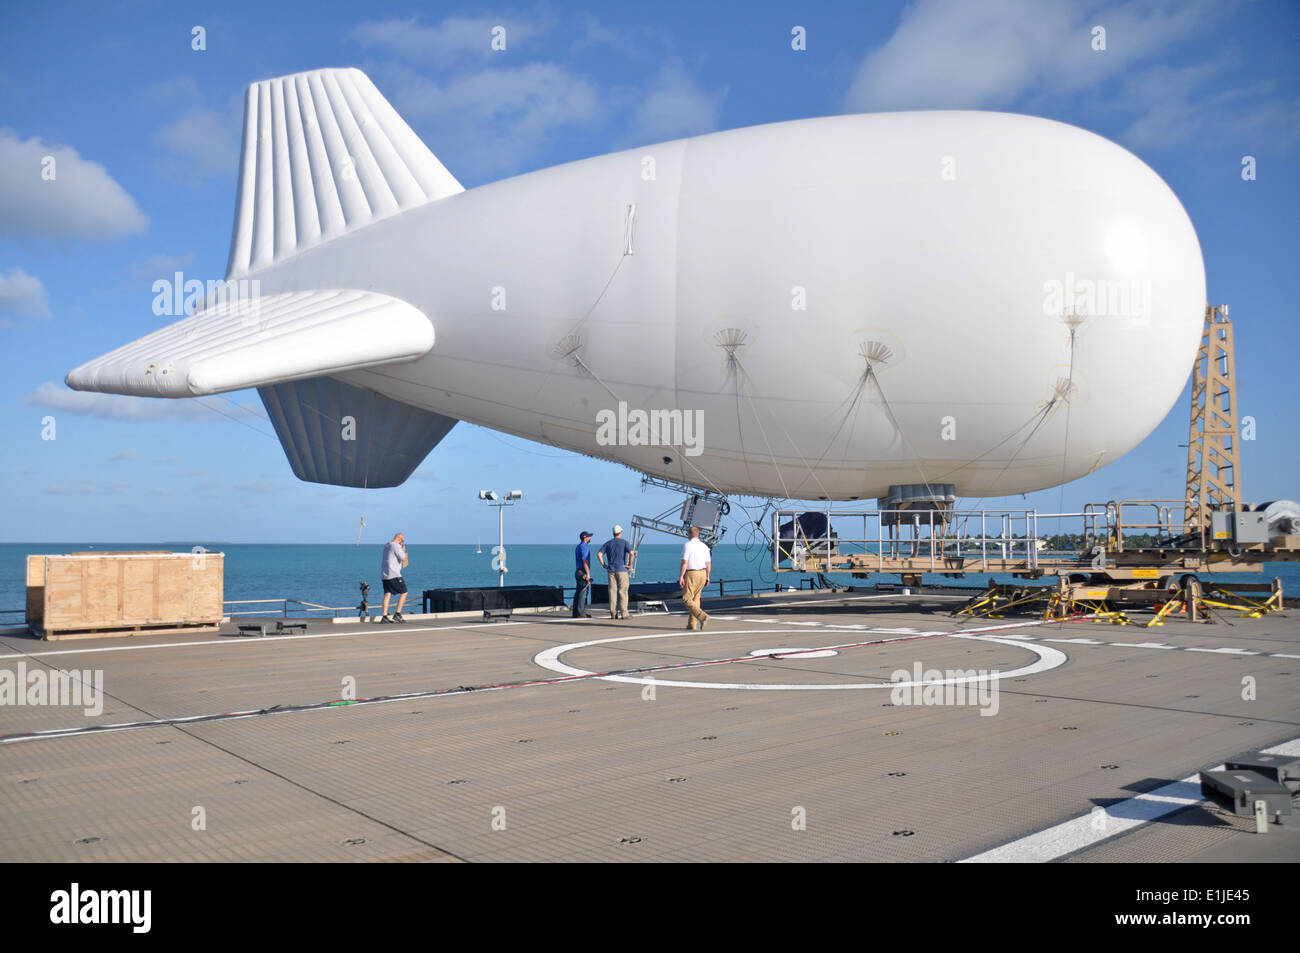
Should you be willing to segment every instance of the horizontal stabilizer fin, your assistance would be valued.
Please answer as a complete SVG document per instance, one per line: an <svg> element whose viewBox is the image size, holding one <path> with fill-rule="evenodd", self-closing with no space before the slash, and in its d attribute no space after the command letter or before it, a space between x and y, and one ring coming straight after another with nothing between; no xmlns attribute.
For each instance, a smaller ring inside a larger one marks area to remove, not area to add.
<svg viewBox="0 0 1300 953"><path fill-rule="evenodd" d="M326 376L260 388L259 393L295 475L305 481L351 487L390 487L402 484L458 421L393 400L374 392Z"/></svg>
<svg viewBox="0 0 1300 953"><path fill-rule="evenodd" d="M427 316L407 302L375 292L347 290L293 292L224 301L76 368L65 379L71 389L137 396L184 398L275 384L419 358L433 349L434 329Z"/></svg>

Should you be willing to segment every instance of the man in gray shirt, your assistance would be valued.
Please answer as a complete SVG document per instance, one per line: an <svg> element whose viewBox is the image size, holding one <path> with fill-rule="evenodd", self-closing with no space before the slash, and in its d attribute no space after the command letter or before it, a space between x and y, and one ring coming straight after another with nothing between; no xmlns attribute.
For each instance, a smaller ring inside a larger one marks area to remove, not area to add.
<svg viewBox="0 0 1300 953"><path fill-rule="evenodd" d="M407 595L407 587L402 577L402 571L408 564L408 557L404 547L405 539L404 534L399 532L385 545L381 561L381 576L384 593L380 623L404 623L402 611ZM390 619L388 615L389 600L392 594L398 594L398 600L394 617Z"/></svg>

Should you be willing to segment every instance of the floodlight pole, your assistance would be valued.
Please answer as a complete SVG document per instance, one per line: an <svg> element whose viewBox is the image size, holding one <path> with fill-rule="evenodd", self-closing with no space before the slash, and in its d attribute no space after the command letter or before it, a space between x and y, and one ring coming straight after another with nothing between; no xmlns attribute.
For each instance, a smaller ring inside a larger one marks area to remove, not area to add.
<svg viewBox="0 0 1300 953"><path fill-rule="evenodd" d="M503 525L503 516L504 508L507 504L504 500L499 504L497 504L499 520L499 538L498 555L501 561L501 568L499 572L499 587L504 587L504 576L506 571L505 560Z"/></svg>
<svg viewBox="0 0 1300 953"><path fill-rule="evenodd" d="M499 544L495 553L500 564L499 573L499 587L504 587L504 576L508 570L506 566L506 555L504 545L504 539L503 508L521 500L523 495L521 491L515 490L501 494L500 499L495 492L485 490L479 492L479 498L498 509L499 525Z"/></svg>

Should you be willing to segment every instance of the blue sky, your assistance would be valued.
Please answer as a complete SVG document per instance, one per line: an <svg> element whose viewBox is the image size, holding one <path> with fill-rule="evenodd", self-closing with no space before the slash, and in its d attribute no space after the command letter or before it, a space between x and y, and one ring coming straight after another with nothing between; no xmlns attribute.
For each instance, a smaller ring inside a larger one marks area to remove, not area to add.
<svg viewBox="0 0 1300 953"><path fill-rule="evenodd" d="M495 513L474 498L478 488L523 489L527 499L508 514L509 537L517 542L569 541L575 530L660 512L675 500L662 492L642 493L633 471L460 424L402 488L369 492L301 483L293 477L253 391L196 401L149 401L69 392L61 382L71 367L157 328L151 283L178 270L203 279L223 277L229 247L244 90L251 81L324 66L360 66L465 187L633 145L747 125L839 113L916 108L998 109L1056 118L1110 137L1138 154L1169 183L1189 211L1204 250L1211 302L1230 302L1237 332L1240 413L1256 418L1256 440L1243 442L1243 484L1248 500L1300 497L1296 391L1300 176L1300 5L1284 2L918 2L909 3L559 4L184 4L180 3L6 4L0 15L0 343L0 488L8 505L0 541L141 541L353 542L363 512L370 543L400 527L418 542L459 542L495 536ZM1182 495L1187 392L1160 427L1133 453L1084 480L1004 503L1048 511L1114 498ZM46 155L56 157L59 189L39 178ZM507 51L491 52L489 30L506 26ZM806 28L807 50L791 50L791 28ZM1242 157L1254 156L1257 178L1242 180ZM1106 50L1090 49L1096 25L1106 28ZM202 26L206 50L193 50L193 27Z"/></svg>

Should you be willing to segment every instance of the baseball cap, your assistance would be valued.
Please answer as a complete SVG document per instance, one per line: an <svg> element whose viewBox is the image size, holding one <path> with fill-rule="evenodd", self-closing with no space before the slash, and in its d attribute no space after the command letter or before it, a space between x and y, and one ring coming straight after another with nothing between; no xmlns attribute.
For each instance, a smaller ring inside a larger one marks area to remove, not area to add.
<svg viewBox="0 0 1300 953"><path fill-rule="evenodd" d="M614 535L620 534L623 530L622 525L614 524L612 531Z"/></svg>
<svg viewBox="0 0 1300 953"><path fill-rule="evenodd" d="M589 531L583 531L579 533L580 539L586 537L592 537L593 534Z"/></svg>

